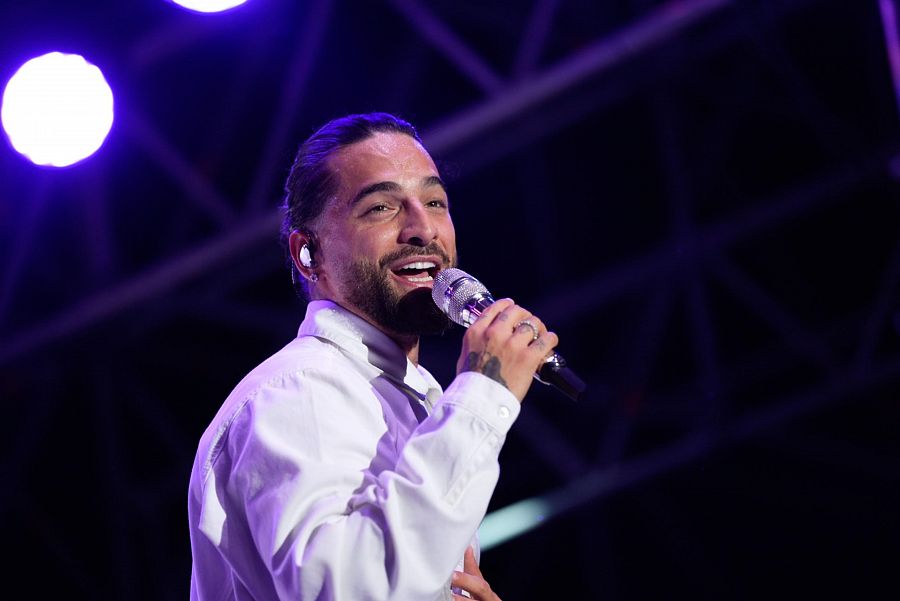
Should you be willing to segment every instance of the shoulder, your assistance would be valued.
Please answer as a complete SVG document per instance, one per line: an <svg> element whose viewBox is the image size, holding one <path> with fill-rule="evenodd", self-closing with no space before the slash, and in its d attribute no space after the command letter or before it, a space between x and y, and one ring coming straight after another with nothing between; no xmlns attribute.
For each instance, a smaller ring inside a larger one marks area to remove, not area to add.
<svg viewBox="0 0 900 601"><path fill-rule="evenodd" d="M331 343L309 336L303 336L295 339L251 371L238 384L227 398L201 438L197 454L204 477L226 446L242 445L250 438L261 436L275 428L283 436L296 429L295 435L303 434L307 441L314 442L319 427L341 419L348 414L371 413L365 401L371 389L369 378L355 363Z"/></svg>

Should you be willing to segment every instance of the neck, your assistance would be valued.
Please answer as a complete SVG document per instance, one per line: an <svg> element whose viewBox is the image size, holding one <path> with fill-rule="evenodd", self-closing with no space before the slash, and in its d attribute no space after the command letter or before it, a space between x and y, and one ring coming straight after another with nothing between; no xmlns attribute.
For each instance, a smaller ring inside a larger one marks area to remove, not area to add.
<svg viewBox="0 0 900 601"><path fill-rule="evenodd" d="M418 365L419 347L419 336L403 336L385 332L390 337L402 348L413 365Z"/></svg>
<svg viewBox="0 0 900 601"><path fill-rule="evenodd" d="M419 349L419 344L420 336L412 334L401 334L386 328L382 325L376 322L370 317L349 304L344 304L322 295L313 293L310 300L329 300L338 304L347 310L353 313L379 330L391 339L401 348L413 365L418 365Z"/></svg>
<svg viewBox="0 0 900 601"><path fill-rule="evenodd" d="M413 365L418 365L419 347L420 336L416 335L406 334L401 334L386 328L382 325L374 321L368 316L349 309L357 315L378 329L392 340L401 348Z"/></svg>

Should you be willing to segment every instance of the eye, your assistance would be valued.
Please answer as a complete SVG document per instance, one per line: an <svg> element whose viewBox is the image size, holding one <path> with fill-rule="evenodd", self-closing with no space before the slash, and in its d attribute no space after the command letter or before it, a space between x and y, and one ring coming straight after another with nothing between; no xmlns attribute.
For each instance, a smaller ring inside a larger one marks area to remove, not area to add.
<svg viewBox="0 0 900 601"><path fill-rule="evenodd" d="M426 206L434 208L447 208L448 204L447 200L438 199L434 199L425 204Z"/></svg>
<svg viewBox="0 0 900 601"><path fill-rule="evenodd" d="M389 210L388 206L384 204L378 204L374 205L367 210L366 213L379 213L384 212Z"/></svg>

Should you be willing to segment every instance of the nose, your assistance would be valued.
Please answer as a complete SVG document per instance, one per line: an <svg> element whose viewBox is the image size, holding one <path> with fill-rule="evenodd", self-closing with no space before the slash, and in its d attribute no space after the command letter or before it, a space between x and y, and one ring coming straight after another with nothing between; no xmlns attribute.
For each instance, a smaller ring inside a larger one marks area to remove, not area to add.
<svg viewBox="0 0 900 601"><path fill-rule="evenodd" d="M421 203L415 200L411 200L404 209L404 220L400 235L400 242L407 244L418 246L426 246L437 237L437 229L426 209Z"/></svg>

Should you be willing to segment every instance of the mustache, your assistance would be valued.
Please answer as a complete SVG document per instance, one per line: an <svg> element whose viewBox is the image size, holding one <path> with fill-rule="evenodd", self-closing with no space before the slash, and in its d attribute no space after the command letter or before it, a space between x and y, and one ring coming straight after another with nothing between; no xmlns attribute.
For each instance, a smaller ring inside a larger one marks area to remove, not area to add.
<svg viewBox="0 0 900 601"><path fill-rule="evenodd" d="M388 265L396 261L403 259L420 256L436 256L440 258L443 264L442 267L447 266L451 266L452 260L443 249L435 243L431 243L424 247L406 246L381 257L378 263L379 268L383 269Z"/></svg>

